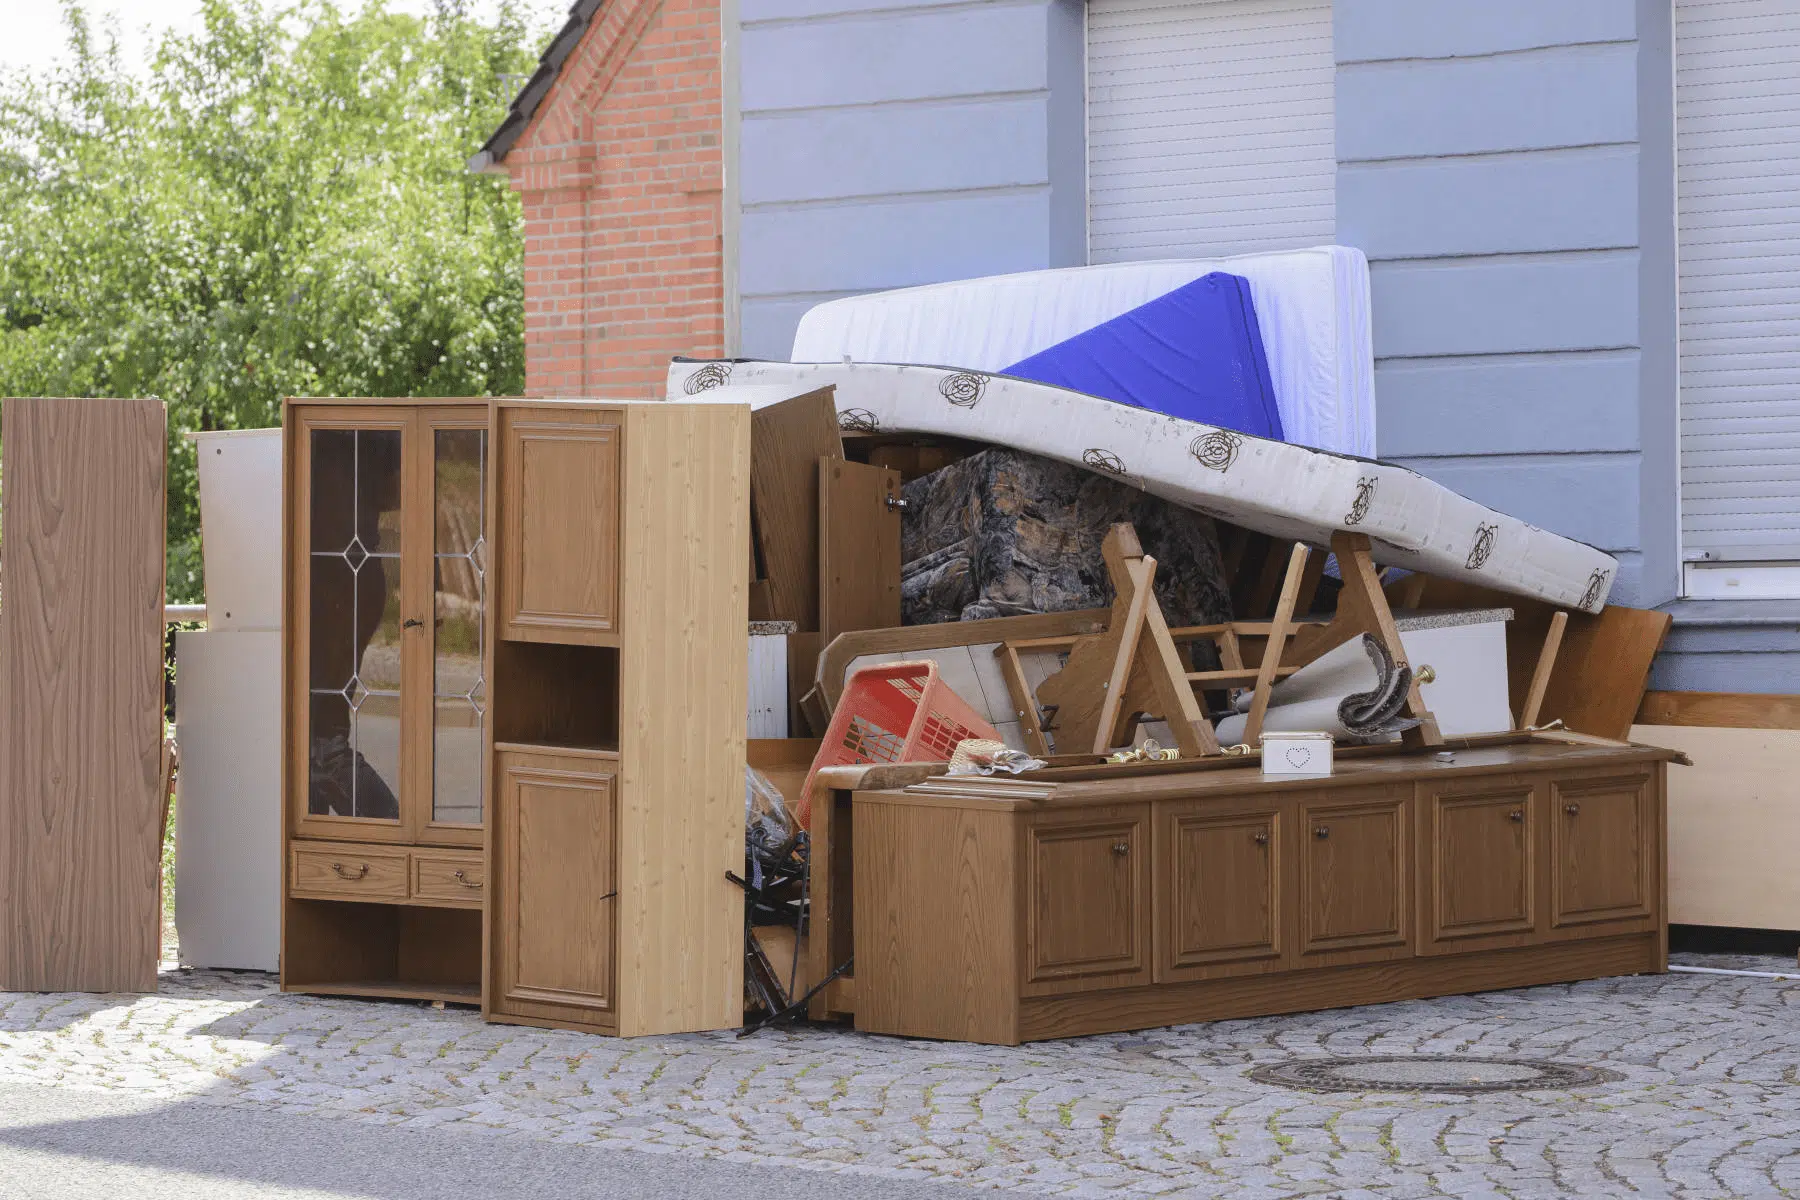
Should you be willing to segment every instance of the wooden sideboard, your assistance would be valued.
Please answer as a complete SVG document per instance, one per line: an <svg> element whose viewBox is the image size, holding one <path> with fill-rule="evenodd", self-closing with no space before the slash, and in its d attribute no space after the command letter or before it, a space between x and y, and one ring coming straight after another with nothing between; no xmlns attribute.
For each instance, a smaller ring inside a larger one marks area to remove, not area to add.
<svg viewBox="0 0 1800 1200"><path fill-rule="evenodd" d="M1671 753L1652 748L1530 740L1451 752L1342 758L1332 778L1263 778L1254 767L1176 771L1106 779L1102 770L1040 772L1030 780L937 777L902 787L853 794L854 1023L864 1031L1003 1044L1186 1022L1344 1006L1666 969L1664 772Z"/></svg>

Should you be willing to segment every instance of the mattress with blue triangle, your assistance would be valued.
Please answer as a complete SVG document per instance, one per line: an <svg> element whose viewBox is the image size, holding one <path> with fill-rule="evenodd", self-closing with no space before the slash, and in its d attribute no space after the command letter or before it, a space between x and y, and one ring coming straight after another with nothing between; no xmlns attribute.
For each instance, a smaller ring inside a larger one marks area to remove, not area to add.
<svg viewBox="0 0 1800 1200"><path fill-rule="evenodd" d="M1001 374L1045 383L1176 417L1275 440L1284 440L1284 432L1248 279L1230 273L1212 272L1003 368Z"/></svg>

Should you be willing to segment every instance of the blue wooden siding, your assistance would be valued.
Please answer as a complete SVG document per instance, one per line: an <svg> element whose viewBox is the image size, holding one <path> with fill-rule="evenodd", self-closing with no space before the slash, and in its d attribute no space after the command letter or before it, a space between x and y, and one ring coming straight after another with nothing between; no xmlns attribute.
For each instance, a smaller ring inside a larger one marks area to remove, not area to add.
<svg viewBox="0 0 1800 1200"><path fill-rule="evenodd" d="M1338 238L1364 249L1371 261L1380 451L1494 507L1614 552L1624 563L1617 598L1635 604L1667 601L1675 591L1673 500L1650 500L1675 486L1673 373L1657 378L1645 349L1672 335L1673 291L1673 207L1647 223L1646 179L1671 171L1671 151L1656 142L1670 128L1655 106L1672 104L1666 74L1668 5L1628 0L1523 0L1485 5L1409 0L1337 0Z"/></svg>
<svg viewBox="0 0 1800 1200"><path fill-rule="evenodd" d="M799 317L814 304L837 296L985 274L1079 264L1085 260L1085 153L1083 141L1082 9L1076 0L915 4L845 0L745 0L740 11L738 238L739 352L748 356L786 358Z"/></svg>

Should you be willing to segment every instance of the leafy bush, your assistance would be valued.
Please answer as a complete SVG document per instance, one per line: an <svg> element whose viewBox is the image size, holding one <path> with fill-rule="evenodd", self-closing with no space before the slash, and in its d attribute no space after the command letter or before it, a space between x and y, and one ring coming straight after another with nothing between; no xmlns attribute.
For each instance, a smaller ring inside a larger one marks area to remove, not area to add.
<svg viewBox="0 0 1800 1200"><path fill-rule="evenodd" d="M192 36L165 35L155 47L148 79L124 70L115 44L96 34L79 0L65 0L70 55L48 71L0 76L0 395L159 396L170 406L169 594L176 603L201 599L194 455L183 431L275 425L284 395L471 395L516 393L523 388L522 236L519 203L503 178L470 174L465 163L494 128L534 57L538 36L515 6L482 23L448 0L426 20L387 12L377 0L353 15L321 0L278 6L265 0L205 0L203 30Z"/></svg>

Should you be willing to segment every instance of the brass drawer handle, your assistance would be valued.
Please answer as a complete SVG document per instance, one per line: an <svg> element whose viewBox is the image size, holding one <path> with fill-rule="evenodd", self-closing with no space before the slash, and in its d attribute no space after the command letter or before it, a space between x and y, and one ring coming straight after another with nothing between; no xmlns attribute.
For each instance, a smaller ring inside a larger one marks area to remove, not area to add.
<svg viewBox="0 0 1800 1200"><path fill-rule="evenodd" d="M352 881L357 881L365 878L370 869L367 863L361 864L359 870L354 875L347 872L340 862L332 862L332 870L341 878Z"/></svg>
<svg viewBox="0 0 1800 1200"><path fill-rule="evenodd" d="M1314 837L1323 841L1329 837L1329 826L1321 824L1315 827L1314 832Z"/></svg>
<svg viewBox="0 0 1800 1200"><path fill-rule="evenodd" d="M1524 814L1522 809L1513 809L1508 814L1508 819L1513 822L1520 823L1524 821Z"/></svg>
<svg viewBox="0 0 1800 1200"><path fill-rule="evenodd" d="M480 881L473 882L469 881L466 877L465 871L460 869L454 872L454 877L463 887L475 890L480 890L483 885Z"/></svg>
<svg viewBox="0 0 1800 1200"><path fill-rule="evenodd" d="M1119 841L1112 844L1111 851L1118 856L1124 856L1128 854L1130 847L1128 842L1124 841Z"/></svg>
<svg viewBox="0 0 1800 1200"><path fill-rule="evenodd" d="M1567 815L1572 816L1579 815L1580 807L1578 803L1570 803L1565 806L1564 810Z"/></svg>
<svg viewBox="0 0 1800 1200"><path fill-rule="evenodd" d="M1253 836L1253 840L1257 845L1262 846L1268 845L1270 839L1268 831L1257 831Z"/></svg>

